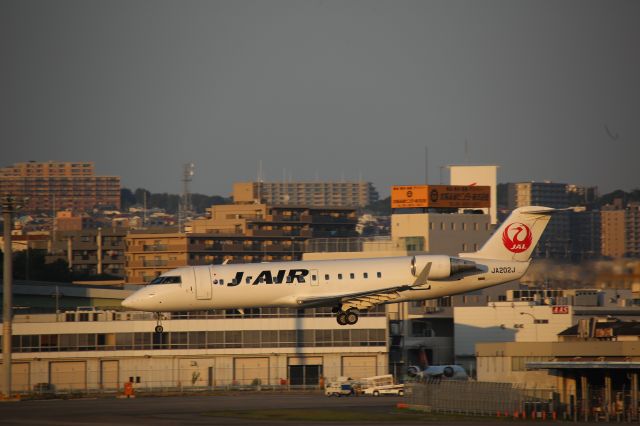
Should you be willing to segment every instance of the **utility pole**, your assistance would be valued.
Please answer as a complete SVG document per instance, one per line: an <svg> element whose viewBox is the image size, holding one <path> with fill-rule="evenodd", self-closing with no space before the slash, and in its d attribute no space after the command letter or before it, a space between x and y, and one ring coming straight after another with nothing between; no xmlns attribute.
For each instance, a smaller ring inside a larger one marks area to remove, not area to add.
<svg viewBox="0 0 640 426"><path fill-rule="evenodd" d="M3 395L4 399L11 399L12 359L11 347L12 337L12 281L13 277L12 266L12 245L11 238L12 218L15 207L15 199L10 196L2 197L2 211L4 230L3 234L4 238L4 247L3 251L4 255L3 290L3 339L2 343L4 383L3 384Z"/></svg>

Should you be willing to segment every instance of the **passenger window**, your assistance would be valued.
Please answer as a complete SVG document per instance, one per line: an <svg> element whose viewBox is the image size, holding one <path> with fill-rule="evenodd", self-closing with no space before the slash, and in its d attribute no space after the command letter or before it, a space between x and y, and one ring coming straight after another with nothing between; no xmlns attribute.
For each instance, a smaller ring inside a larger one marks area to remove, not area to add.
<svg viewBox="0 0 640 426"><path fill-rule="evenodd" d="M363 273L363 278L366 279L368 278L368 273L364 272L366 273Z"/></svg>
<svg viewBox="0 0 640 426"><path fill-rule="evenodd" d="M338 279L341 280L342 279L342 275L340 272L338 275Z"/></svg>
<svg viewBox="0 0 640 426"><path fill-rule="evenodd" d="M231 282L233 285L237 285L238 283L236 278L233 278Z"/></svg>
<svg viewBox="0 0 640 426"><path fill-rule="evenodd" d="M350 273L350 278L353 279L355 278L355 274L354 273Z"/></svg>
<svg viewBox="0 0 640 426"><path fill-rule="evenodd" d="M219 281L220 285L224 285L224 279L220 279Z"/></svg>
<svg viewBox="0 0 640 426"><path fill-rule="evenodd" d="M312 281L316 281L317 279L317 277L314 273L312 276Z"/></svg>
<svg viewBox="0 0 640 426"><path fill-rule="evenodd" d="M287 275L286 282L287 283L292 283L293 281L293 277L289 275L288 277Z"/></svg>
<svg viewBox="0 0 640 426"><path fill-rule="evenodd" d="M330 279L329 276L330 278L329 274L325 274L325 280L329 280Z"/></svg>
<svg viewBox="0 0 640 426"><path fill-rule="evenodd" d="M377 278L381 278L382 276L381 272L377 272Z"/></svg>
<svg viewBox="0 0 640 426"><path fill-rule="evenodd" d="M250 284L251 282L251 276L248 276L246 279L246 284Z"/></svg>

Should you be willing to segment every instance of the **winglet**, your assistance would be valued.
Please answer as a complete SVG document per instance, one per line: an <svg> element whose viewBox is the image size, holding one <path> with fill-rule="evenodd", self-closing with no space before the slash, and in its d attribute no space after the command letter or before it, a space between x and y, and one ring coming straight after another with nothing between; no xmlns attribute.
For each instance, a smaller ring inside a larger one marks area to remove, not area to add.
<svg viewBox="0 0 640 426"><path fill-rule="evenodd" d="M424 286L428 285L428 275L429 275L432 264L432 262L428 262L422 270L414 282L411 286L413 288Z"/></svg>

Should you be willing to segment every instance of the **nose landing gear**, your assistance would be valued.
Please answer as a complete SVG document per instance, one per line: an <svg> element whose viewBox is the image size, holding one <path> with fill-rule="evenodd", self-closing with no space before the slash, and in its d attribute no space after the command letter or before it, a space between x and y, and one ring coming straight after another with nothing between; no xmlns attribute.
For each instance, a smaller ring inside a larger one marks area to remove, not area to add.
<svg viewBox="0 0 640 426"><path fill-rule="evenodd" d="M155 313L157 320L157 324L155 328L155 333L159 334L163 333L163 327L161 324L161 320L162 320L160 311Z"/></svg>

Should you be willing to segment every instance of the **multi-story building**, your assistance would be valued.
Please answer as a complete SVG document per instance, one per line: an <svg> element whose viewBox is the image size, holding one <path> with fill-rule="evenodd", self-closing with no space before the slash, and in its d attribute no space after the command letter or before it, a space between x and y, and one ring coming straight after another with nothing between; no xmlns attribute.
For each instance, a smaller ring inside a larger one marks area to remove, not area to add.
<svg viewBox="0 0 640 426"><path fill-rule="evenodd" d="M314 208L294 206L269 206L265 204L233 204L213 206L210 210L210 219L194 220L188 224L189 233L153 233L146 231L132 231L127 237L127 280L131 283L140 283L147 282L157 275L179 266L221 263L225 261L241 263L300 260L305 241L311 238L323 238L352 237L356 235L355 228L357 222L356 211L352 208Z"/></svg>
<svg viewBox="0 0 640 426"><path fill-rule="evenodd" d="M139 391L164 389L189 390L259 386L273 388L301 385L315 388L339 376L348 376L355 379L387 373L387 323L383 309L377 309L364 315L354 327L345 328L337 325L329 309L309 309L302 313L292 309L247 309L243 316L236 311L212 311L184 314L170 314L163 322L165 333L154 333L155 318L152 313L107 311L88 309L58 313L16 316L13 331L13 390L22 393L31 392L38 383L55 392L117 391L128 381Z"/></svg>
<svg viewBox="0 0 640 426"><path fill-rule="evenodd" d="M47 261L52 262L60 258L67 261L70 270L79 274L94 275L107 274L123 278L125 274L125 242L126 230L121 228L98 228L96 229L88 229L68 231L57 231L53 233L50 252L47 256Z"/></svg>
<svg viewBox="0 0 640 426"><path fill-rule="evenodd" d="M233 184L233 198L235 203L260 202L275 205L301 205L315 207L364 207L378 200L379 196L372 183L368 182L244 182Z"/></svg>
<svg viewBox="0 0 640 426"><path fill-rule="evenodd" d="M626 239L625 243L627 256L632 257L640 257L640 203L630 203L625 210L625 231Z"/></svg>
<svg viewBox="0 0 640 426"><path fill-rule="evenodd" d="M626 252L625 216L625 210L614 206L604 206L601 211L601 234L602 256L611 257L615 258L624 256Z"/></svg>
<svg viewBox="0 0 640 426"><path fill-rule="evenodd" d="M507 209L512 210L519 207L535 205L556 208L564 208L569 207L569 200L567 188L567 184L562 183L544 182L522 182L518 183L507 183Z"/></svg>
<svg viewBox="0 0 640 426"><path fill-rule="evenodd" d="M72 162L52 162L34 162L18 163L8 167L0 168L0 195L11 195L20 200L27 198L23 211L30 211L74 210L81 211L88 210L98 207L105 207L120 208L120 178L115 176L95 176L93 162L78 163Z"/></svg>
<svg viewBox="0 0 640 426"><path fill-rule="evenodd" d="M574 211L570 213L571 256L572 260L576 261L599 258L602 254L601 227L601 216L600 211L590 210L583 210L579 211Z"/></svg>
<svg viewBox="0 0 640 426"><path fill-rule="evenodd" d="M186 233L170 232L143 230L133 230L126 235L126 282L131 283L147 283L160 274L169 270L189 264L188 239Z"/></svg>
<svg viewBox="0 0 640 426"><path fill-rule="evenodd" d="M507 206L509 210L524 206L542 206L562 209L569 207L570 198L567 189L567 184L547 182L522 182L507 184ZM570 259L571 255L571 235L570 212L561 212L554 215L534 252L534 256L551 258Z"/></svg>
<svg viewBox="0 0 640 426"><path fill-rule="evenodd" d="M455 357L456 363L463 365L470 371L474 371L477 367L475 363L478 344L488 342L556 342L558 333L586 318L596 315L605 317L613 315L622 319L637 320L640 315L630 290L564 289L532 289L530 290L508 290L502 301L491 302L482 306L460 306L454 308Z"/></svg>

